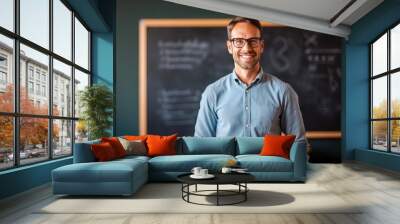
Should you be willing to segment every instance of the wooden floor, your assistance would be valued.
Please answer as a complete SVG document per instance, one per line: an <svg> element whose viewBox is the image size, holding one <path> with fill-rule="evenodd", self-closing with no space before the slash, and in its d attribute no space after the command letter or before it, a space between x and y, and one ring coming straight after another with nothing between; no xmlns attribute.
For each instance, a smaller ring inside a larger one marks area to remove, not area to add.
<svg viewBox="0 0 400 224"><path fill-rule="evenodd" d="M353 214L235 214L122 214L37 214L32 212L37 208L53 200L49 184L0 202L0 223L26 223L30 224L71 223L79 223L90 224L94 223L115 224L155 224L159 223L166 224L192 223L205 224L216 224L223 223L236 224L240 223L253 224L266 223L270 224L279 223L300 223L304 224L323 223L359 223L400 224L400 174L391 172L357 163L347 163L343 164L309 164L308 183L317 183L350 203L354 201L366 204L361 213Z"/></svg>

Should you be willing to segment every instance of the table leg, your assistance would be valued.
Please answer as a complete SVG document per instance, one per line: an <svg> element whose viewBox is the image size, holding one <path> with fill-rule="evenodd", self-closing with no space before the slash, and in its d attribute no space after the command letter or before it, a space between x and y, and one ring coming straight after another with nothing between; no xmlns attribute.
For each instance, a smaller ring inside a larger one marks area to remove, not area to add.
<svg viewBox="0 0 400 224"><path fill-rule="evenodd" d="M219 184L217 184L217 206L219 206Z"/></svg>
<svg viewBox="0 0 400 224"><path fill-rule="evenodd" d="M197 192L198 191L197 186L197 184L195 184L195 192Z"/></svg>
<svg viewBox="0 0 400 224"><path fill-rule="evenodd" d="M245 184L245 201L247 201L247 191L248 193L247 185L247 181Z"/></svg>

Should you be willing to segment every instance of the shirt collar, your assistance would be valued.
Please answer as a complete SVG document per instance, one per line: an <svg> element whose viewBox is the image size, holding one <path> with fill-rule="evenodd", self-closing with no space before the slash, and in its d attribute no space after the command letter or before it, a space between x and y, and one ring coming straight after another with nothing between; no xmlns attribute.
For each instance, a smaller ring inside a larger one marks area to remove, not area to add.
<svg viewBox="0 0 400 224"><path fill-rule="evenodd" d="M250 85L250 86L255 84L259 82L261 80L262 80L264 73L262 67L261 67L259 72L256 77L256 78ZM236 70L233 70L232 75L233 78L236 83L245 85L246 84L242 82L239 78L235 71Z"/></svg>

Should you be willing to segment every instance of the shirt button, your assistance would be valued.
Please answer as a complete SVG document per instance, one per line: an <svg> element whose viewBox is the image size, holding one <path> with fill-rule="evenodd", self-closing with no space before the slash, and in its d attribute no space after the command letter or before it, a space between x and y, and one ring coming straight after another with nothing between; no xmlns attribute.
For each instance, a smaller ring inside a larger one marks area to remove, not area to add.
<svg viewBox="0 0 400 224"><path fill-rule="evenodd" d="M247 129L250 125L248 124L246 124Z"/></svg>
<svg viewBox="0 0 400 224"><path fill-rule="evenodd" d="M245 110L248 110L248 106L247 107L246 105Z"/></svg>

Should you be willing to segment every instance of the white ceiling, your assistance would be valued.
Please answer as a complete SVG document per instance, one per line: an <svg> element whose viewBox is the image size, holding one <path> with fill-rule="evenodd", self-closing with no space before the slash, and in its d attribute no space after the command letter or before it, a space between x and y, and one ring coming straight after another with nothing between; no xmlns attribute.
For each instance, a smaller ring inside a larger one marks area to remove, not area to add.
<svg viewBox="0 0 400 224"><path fill-rule="evenodd" d="M382 2L384 0L246 0L164 0L172 2L223 13L233 15L248 17L279 24L339 36L347 38L351 31L350 26Z"/></svg>

